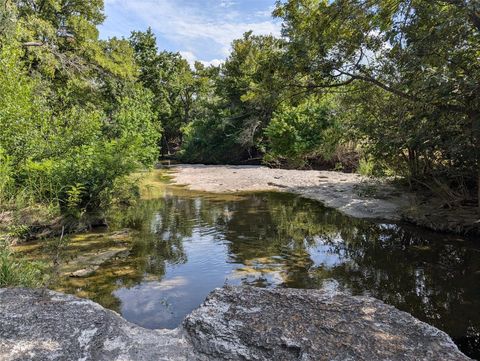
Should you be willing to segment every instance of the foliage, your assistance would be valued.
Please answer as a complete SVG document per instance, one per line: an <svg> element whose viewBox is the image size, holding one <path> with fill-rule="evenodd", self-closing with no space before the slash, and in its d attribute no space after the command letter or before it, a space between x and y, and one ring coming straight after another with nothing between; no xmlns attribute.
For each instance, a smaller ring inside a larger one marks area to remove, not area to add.
<svg viewBox="0 0 480 361"><path fill-rule="evenodd" d="M113 209L121 209L122 213L127 208L136 205L138 200L140 197L139 177L135 174L132 176L117 178L114 183L112 187L106 190L101 196L102 201Z"/></svg>
<svg viewBox="0 0 480 361"><path fill-rule="evenodd" d="M281 100L283 84L280 59L282 55L283 40L270 36L256 36L247 31L242 38L234 41L232 45L232 52L226 61L219 69L211 68L202 69L197 64L195 74L201 85L196 94L196 104L192 122L183 128L185 133L182 149L182 159L195 162L220 163L235 163L260 156L265 148L264 130Z"/></svg>
<svg viewBox="0 0 480 361"><path fill-rule="evenodd" d="M357 139L365 146L365 150L376 159L382 159L397 172L423 184L443 182L449 186L463 190L473 189L478 180L471 170L479 169L480 147L479 89L476 80L479 76L480 22L476 1L440 1L412 0L400 1L378 0L364 2L309 0L278 1L275 15L283 19L283 35L289 39L287 56L296 86L307 91L326 91L340 88L346 90L345 107L350 116Z"/></svg>
<svg viewBox="0 0 480 361"><path fill-rule="evenodd" d="M182 137L181 128L191 121L194 110L194 100L199 89L201 81L195 75L187 61L178 54L165 51L159 52L156 45L156 39L150 27L146 32L134 31L129 39L134 50L136 60L140 67L140 73L139 78L143 85L153 93L153 99L154 109L157 115L157 123L162 125L164 130L162 145L163 153L170 153L170 148L180 142Z"/></svg>
<svg viewBox="0 0 480 361"><path fill-rule="evenodd" d="M43 263L37 262L30 262L18 257L12 253L8 246L2 243L0 246L0 287L24 286L25 287L39 287L43 285L45 281L45 275L46 267Z"/></svg>
<svg viewBox="0 0 480 361"><path fill-rule="evenodd" d="M14 162L26 157L32 152L32 148L38 137L43 124L44 119L43 112L38 110L44 110L40 101L34 97L35 81L28 77L25 70L21 65L21 51L13 44L5 44L0 49L0 120L2 128L2 132L0 132L0 144L6 155L12 157Z"/></svg>
<svg viewBox="0 0 480 361"><path fill-rule="evenodd" d="M13 185L13 173L12 164L10 156L6 154L4 150L0 147L0 201L6 201L6 199L1 199L7 195L12 193L11 189Z"/></svg>
<svg viewBox="0 0 480 361"><path fill-rule="evenodd" d="M244 150L237 142L235 135L236 129L231 123L220 115L221 114L213 114L205 118L196 120L183 128L184 138L182 149L179 155L181 160L194 163L204 163L223 164L231 162L240 162L248 155L244 154Z"/></svg>
<svg viewBox="0 0 480 361"><path fill-rule="evenodd" d="M77 1L50 0L46 1L4 1L0 19L0 197L3 201L17 198L51 204L64 212L77 214L107 205L115 185L139 167L150 167L160 154L176 154L182 161L212 163L240 163L249 161L293 167L323 166L346 171L356 168L364 174L402 176L412 185L442 190L448 197L456 199L474 198L473 189L480 189L480 91L478 81L480 77L480 19L476 1L378 0L366 1L278 0L273 15L282 20L282 38L250 32L233 41L231 54L221 66L206 66L199 62L190 65L180 54L159 50L153 30L134 31L128 39L98 39L98 27L104 19L103 0Z"/></svg>
<svg viewBox="0 0 480 361"><path fill-rule="evenodd" d="M284 80L282 76L281 60L283 53L283 40L270 36L255 36L250 32L246 32L242 39L235 40L232 45L233 51L221 69L217 90L224 100L224 106L229 112L229 120L235 130L236 142L251 154L263 149L263 131L267 125L281 100L281 90L284 86Z"/></svg>
<svg viewBox="0 0 480 361"><path fill-rule="evenodd" d="M18 199L19 195L31 202L57 205L64 213L77 216L105 204L102 195L112 188L116 180L129 174L139 167L149 167L157 160L161 125L155 122L154 98L151 92L145 89L136 80L137 69L133 49L128 41L119 39L99 40L97 27L103 19L103 1L99 0L64 4L60 1L53 0L39 4L32 2L15 2L8 7L10 23L0 34L0 131L0 194L2 199Z"/></svg>
<svg viewBox="0 0 480 361"><path fill-rule="evenodd" d="M303 102L297 106L282 106L274 115L265 132L269 140L269 150L266 155L267 161L277 162L284 158L288 164L301 167L305 165L308 158L319 156L328 157L328 151L331 147L326 144L333 139L329 139L328 131L336 128L336 120L332 103L327 99L320 100L314 97Z"/></svg>
<svg viewBox="0 0 480 361"><path fill-rule="evenodd" d="M158 157L158 150L159 136L161 129L161 125L155 122L155 114L153 110L153 96L151 92L138 86L132 92L132 94L120 99L118 108L114 113L112 117L112 121L109 127L109 136L114 139L120 140L128 144L128 154L143 165L147 167L155 162Z"/></svg>

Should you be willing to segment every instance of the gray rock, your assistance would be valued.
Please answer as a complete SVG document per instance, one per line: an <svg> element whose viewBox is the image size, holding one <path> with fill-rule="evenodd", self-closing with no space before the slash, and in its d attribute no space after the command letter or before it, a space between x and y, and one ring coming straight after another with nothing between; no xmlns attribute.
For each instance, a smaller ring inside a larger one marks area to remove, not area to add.
<svg viewBox="0 0 480 361"><path fill-rule="evenodd" d="M281 289L269 290L247 287L227 288L214 290L202 306L188 315L182 326L174 330L147 330L129 323L117 314L90 301L50 291L19 289L0 289L0 360L101 360L194 360L368 360L469 360L457 348L446 334L380 301L366 297L354 297L326 291Z"/></svg>
<svg viewBox="0 0 480 361"><path fill-rule="evenodd" d="M117 314L93 302L50 291L43 292L38 290L16 289L1 289L0 294L0 361L55 360L69 361L138 360L190 360L193 352L181 329L173 330L148 330L129 323Z"/></svg>
<svg viewBox="0 0 480 361"><path fill-rule="evenodd" d="M216 290L209 296L202 306L185 318L184 325L196 350L205 355L202 360L220 359L229 360L324 360L335 361L364 360L368 361L381 360L443 360L469 360L459 350L447 334L416 319L410 315L371 297L354 297L325 290L306 290L284 289L268 290L256 288L225 288Z"/></svg>
<svg viewBox="0 0 480 361"><path fill-rule="evenodd" d="M70 277L79 278L84 278L93 275L100 266L90 266L90 267L78 270L70 274Z"/></svg>

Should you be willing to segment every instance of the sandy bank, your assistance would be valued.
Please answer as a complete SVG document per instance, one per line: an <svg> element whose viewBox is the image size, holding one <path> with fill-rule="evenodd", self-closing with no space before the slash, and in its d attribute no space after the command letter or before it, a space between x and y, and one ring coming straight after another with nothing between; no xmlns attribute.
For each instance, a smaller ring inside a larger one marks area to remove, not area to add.
<svg viewBox="0 0 480 361"><path fill-rule="evenodd" d="M323 202L327 206L335 208L347 215L362 218L382 219L396 221L401 218L401 209L409 204L409 196L401 193L390 185L376 182L356 174L347 174L338 172L324 171L293 170L275 169L259 166L216 166L194 165L179 165L174 167L174 181L178 184L182 184L193 190L222 193L252 191L281 191L294 193L305 197Z"/></svg>

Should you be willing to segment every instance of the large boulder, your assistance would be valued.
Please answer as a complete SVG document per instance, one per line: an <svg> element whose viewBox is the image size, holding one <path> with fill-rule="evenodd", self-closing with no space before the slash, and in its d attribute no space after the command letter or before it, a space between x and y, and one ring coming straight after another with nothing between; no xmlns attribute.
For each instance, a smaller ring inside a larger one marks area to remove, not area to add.
<svg viewBox="0 0 480 361"><path fill-rule="evenodd" d="M203 305L186 317L183 325L174 330L147 330L127 322L117 314L90 301L50 291L19 289L0 289L0 360L126 360L266 360L450 360L469 360L457 348L447 334L418 320L409 315L370 297L355 297L326 291L281 289L270 290L247 287L226 287L212 292Z"/></svg>
<svg viewBox="0 0 480 361"><path fill-rule="evenodd" d="M73 361L87 361L120 360L124 361L189 360L192 353L190 343L185 339L182 329L172 330L148 330L130 323L117 314L91 301L50 291L23 289L1 289L0 294L0 361L52 360Z"/></svg>
<svg viewBox="0 0 480 361"><path fill-rule="evenodd" d="M338 361L363 360L369 361L380 360L443 360L469 360L459 350L447 334L417 319L410 315L371 297L356 297L320 290L275 289L271 290L255 288L225 288L215 290L207 299L202 306L186 317L184 324L195 349L203 355L202 360L222 359L231 360L321 360Z"/></svg>

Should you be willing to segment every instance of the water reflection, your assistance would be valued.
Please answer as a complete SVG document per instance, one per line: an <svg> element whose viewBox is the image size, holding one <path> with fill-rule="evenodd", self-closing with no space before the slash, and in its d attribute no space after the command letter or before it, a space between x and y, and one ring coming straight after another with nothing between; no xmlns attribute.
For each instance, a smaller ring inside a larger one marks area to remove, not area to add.
<svg viewBox="0 0 480 361"><path fill-rule="evenodd" d="M92 276L84 279L66 279L60 287L64 290L91 298L107 307L117 310L128 320L149 328L176 327L187 313L197 307L211 290L224 284L246 284L264 287L318 288L332 285L352 294L369 294L410 313L418 318L436 326L450 334L465 353L480 358L480 247L471 240L461 240L416 229L389 224L379 224L346 217L315 202L284 194L253 194L227 200L192 194L178 195L173 191L158 199L144 201L135 208L115 216L112 222L119 228L131 227L137 231L128 254L111 260L105 264Z"/></svg>

